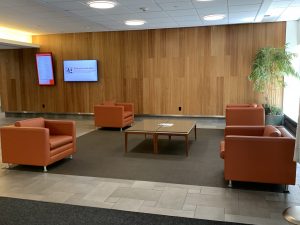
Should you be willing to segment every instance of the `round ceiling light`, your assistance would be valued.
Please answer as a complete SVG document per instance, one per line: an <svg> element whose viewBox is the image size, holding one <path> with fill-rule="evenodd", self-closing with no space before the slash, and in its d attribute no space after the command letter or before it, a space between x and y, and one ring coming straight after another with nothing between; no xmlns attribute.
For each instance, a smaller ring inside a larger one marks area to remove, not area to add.
<svg viewBox="0 0 300 225"><path fill-rule="evenodd" d="M131 26L137 26L142 25L146 23L144 20L129 20L125 21L125 24Z"/></svg>
<svg viewBox="0 0 300 225"><path fill-rule="evenodd" d="M90 7L100 9L107 9L112 8L116 6L116 2L110 1L91 1L87 3Z"/></svg>
<svg viewBox="0 0 300 225"><path fill-rule="evenodd" d="M255 17L247 17L245 18L240 19L244 22L254 22Z"/></svg>
<svg viewBox="0 0 300 225"><path fill-rule="evenodd" d="M204 20L208 21L221 20L225 18L225 15L223 14L211 14L213 15L208 15L203 17Z"/></svg>

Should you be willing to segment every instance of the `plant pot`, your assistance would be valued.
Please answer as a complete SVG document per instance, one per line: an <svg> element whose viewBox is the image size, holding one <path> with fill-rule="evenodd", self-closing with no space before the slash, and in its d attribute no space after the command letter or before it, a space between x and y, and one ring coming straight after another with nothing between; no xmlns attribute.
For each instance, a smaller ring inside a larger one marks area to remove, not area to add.
<svg viewBox="0 0 300 225"><path fill-rule="evenodd" d="M285 116L282 115L266 115L266 117L265 124L268 125L282 125L283 121L283 117Z"/></svg>

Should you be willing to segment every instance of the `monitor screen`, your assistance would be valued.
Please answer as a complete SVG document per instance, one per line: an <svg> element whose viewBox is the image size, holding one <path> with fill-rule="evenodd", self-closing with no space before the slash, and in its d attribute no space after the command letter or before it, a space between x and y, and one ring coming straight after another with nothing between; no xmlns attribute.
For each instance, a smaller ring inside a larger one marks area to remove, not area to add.
<svg viewBox="0 0 300 225"><path fill-rule="evenodd" d="M53 66L52 53L36 53L36 64L38 75L38 79L39 85L54 85L54 77Z"/></svg>
<svg viewBox="0 0 300 225"><path fill-rule="evenodd" d="M98 79L97 60L65 60L64 63L64 81L73 82L82 82L86 81L89 82L98 81Z"/></svg>

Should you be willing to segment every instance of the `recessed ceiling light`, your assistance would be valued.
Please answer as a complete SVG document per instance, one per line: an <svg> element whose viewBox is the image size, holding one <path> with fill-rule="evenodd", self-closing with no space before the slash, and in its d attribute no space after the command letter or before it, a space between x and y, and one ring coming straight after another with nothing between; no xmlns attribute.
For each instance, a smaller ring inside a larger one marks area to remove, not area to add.
<svg viewBox="0 0 300 225"><path fill-rule="evenodd" d="M112 8L116 6L116 2L110 1L91 1L87 3L90 7L100 9L107 9Z"/></svg>
<svg viewBox="0 0 300 225"><path fill-rule="evenodd" d="M203 17L203 19L208 21L221 20L225 18L225 15L223 14L214 14L212 15L208 15Z"/></svg>
<svg viewBox="0 0 300 225"><path fill-rule="evenodd" d="M131 26L137 26L142 25L146 23L144 20L129 20L125 21L125 24Z"/></svg>
<svg viewBox="0 0 300 225"><path fill-rule="evenodd" d="M244 22L254 22L255 17L247 17L245 18L240 19Z"/></svg>

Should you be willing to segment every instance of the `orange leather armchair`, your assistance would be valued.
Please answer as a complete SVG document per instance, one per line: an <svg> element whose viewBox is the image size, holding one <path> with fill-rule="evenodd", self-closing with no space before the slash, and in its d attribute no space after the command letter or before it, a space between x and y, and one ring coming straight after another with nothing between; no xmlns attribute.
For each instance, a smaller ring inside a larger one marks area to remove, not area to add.
<svg viewBox="0 0 300 225"><path fill-rule="evenodd" d="M47 172L47 166L66 157L71 156L76 150L76 133L75 122L73 121L47 120L43 118L36 118L19 121L17 121L14 125L1 128L2 163L40 166L44 166L44 171Z"/></svg>
<svg viewBox="0 0 300 225"><path fill-rule="evenodd" d="M110 102L99 105L94 106L95 126L99 127L120 128L121 129L132 124L134 120L134 107L133 103L113 103Z"/></svg>
<svg viewBox="0 0 300 225"><path fill-rule="evenodd" d="M232 104L226 106L226 126L245 125L264 126L265 124L265 113L264 109L262 105L252 104Z"/></svg>
<svg viewBox="0 0 300 225"><path fill-rule="evenodd" d="M279 184L288 185L295 185L296 169L296 164L293 160L295 142L295 138L283 127L275 127L268 125L270 126L229 126L225 128L225 141L221 142L221 156L224 160L224 172L225 180L229 180L229 186L231 186L231 181L240 181L255 182Z"/></svg>

